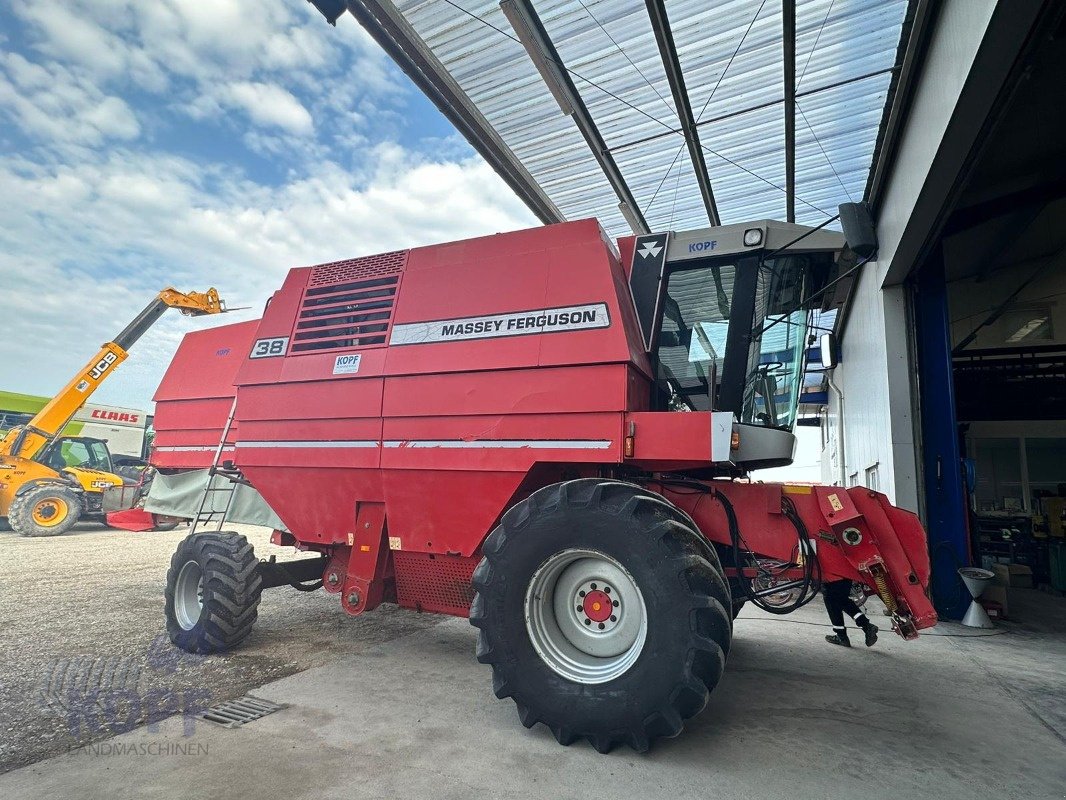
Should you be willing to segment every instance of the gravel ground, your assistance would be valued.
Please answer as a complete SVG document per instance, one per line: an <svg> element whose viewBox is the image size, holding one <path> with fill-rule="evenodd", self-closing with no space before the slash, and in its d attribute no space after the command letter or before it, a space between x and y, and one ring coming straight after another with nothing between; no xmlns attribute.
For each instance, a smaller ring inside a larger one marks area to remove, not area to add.
<svg viewBox="0 0 1066 800"><path fill-rule="evenodd" d="M172 551L188 531L183 527L171 532L133 533L86 523L60 537L35 539L0 532L0 759L1 773L173 714L236 698L267 682L439 623L440 618L385 605L360 618L347 617L336 597L323 592L301 593L286 586L264 592L257 623L248 639L232 653L194 657L171 646L163 628L163 589ZM269 544L270 530L240 525L226 527L242 532L252 541L260 559L277 553L279 560L293 557L294 551Z"/></svg>

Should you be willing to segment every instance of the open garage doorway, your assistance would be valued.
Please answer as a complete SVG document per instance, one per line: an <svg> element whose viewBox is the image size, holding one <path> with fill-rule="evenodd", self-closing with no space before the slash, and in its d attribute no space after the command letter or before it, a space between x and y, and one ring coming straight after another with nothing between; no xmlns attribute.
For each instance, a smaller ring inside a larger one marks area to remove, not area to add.
<svg viewBox="0 0 1066 800"><path fill-rule="evenodd" d="M992 610L1009 617L1008 589L1039 588L1053 593L1066 591L1066 204L1066 106L1058 100L1066 78L1066 30L1060 10L1053 18L1054 24L1035 34L997 102L997 109L978 145L931 254L911 281L923 448L924 497L934 565L944 575L966 562L994 570L1003 591L987 593L1001 607ZM936 586L938 609L960 615L968 600L961 586L947 580Z"/></svg>

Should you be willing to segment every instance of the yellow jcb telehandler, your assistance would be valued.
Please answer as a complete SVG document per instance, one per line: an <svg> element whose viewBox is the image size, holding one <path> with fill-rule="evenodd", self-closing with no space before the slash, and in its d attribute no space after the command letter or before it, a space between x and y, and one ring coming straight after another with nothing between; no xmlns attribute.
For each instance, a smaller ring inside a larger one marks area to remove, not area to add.
<svg viewBox="0 0 1066 800"><path fill-rule="evenodd" d="M104 489L123 483L123 479L114 473L106 440L85 437L60 436L61 431L98 388L128 356L129 349L168 308L178 308L183 314L195 316L222 313L226 308L213 287L204 293L182 293L167 287L113 340L103 345L83 369L27 423L10 429L0 442L0 526L7 526L23 536L49 536L65 533L80 519L104 519L101 505Z"/></svg>

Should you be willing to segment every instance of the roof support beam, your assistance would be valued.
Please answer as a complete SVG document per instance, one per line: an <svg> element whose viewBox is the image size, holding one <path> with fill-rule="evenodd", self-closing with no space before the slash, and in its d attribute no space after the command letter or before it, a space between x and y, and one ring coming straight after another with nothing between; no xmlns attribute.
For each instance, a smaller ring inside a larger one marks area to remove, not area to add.
<svg viewBox="0 0 1066 800"><path fill-rule="evenodd" d="M795 159L796 153L795 140L796 89L795 78L796 56L796 15L795 0L782 0L783 57L785 144L786 198L786 222L795 222Z"/></svg>
<svg viewBox="0 0 1066 800"><path fill-rule="evenodd" d="M708 217L710 225L717 226L721 223L704 154L689 98L665 6L664 0L645 0L651 23L688 151Z"/></svg>
<svg viewBox="0 0 1066 800"><path fill-rule="evenodd" d="M390 0L347 0L347 9L415 84L486 160L507 184L544 224L564 222L565 217L427 46ZM333 4L322 1L314 3L332 24L338 15L337 9L322 8Z"/></svg>
<svg viewBox="0 0 1066 800"><path fill-rule="evenodd" d="M529 0L501 0L500 6L514 29L515 33L565 114L571 116L619 200L619 210L637 235L651 232L634 197L560 56Z"/></svg>

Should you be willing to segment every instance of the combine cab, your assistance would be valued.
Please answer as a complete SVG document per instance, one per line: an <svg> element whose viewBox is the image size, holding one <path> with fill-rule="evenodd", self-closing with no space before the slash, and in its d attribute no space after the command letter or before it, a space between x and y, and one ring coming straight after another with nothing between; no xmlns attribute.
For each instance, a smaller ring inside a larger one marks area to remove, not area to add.
<svg viewBox="0 0 1066 800"><path fill-rule="evenodd" d="M908 639L937 620L925 592L930 577L925 535L917 519L869 489L753 483L747 477L753 469L790 463L812 297L855 262L840 234L788 224L765 222L610 242L595 221L588 220L292 270L267 307L235 376L232 454L174 449L157 456L223 472L255 488L285 524L273 540L321 555L288 564L258 562L243 537L227 532L195 532L178 547L168 577L166 613L171 641L190 652L212 652L236 645L251 630L262 588L312 579L356 616L389 601L411 609L465 616L479 629L477 658L492 666L496 696L514 698L523 725L544 722L563 744L584 737L602 752L621 742L644 751L655 737L677 735L684 720L702 710L724 667L739 606L792 592L785 612L811 599L824 579L852 578L889 605L897 632ZM192 402L196 384L185 384L180 401L159 397L158 441L172 448L207 446L175 435L198 426L167 405ZM212 399L218 432L218 386L202 393Z"/></svg>

